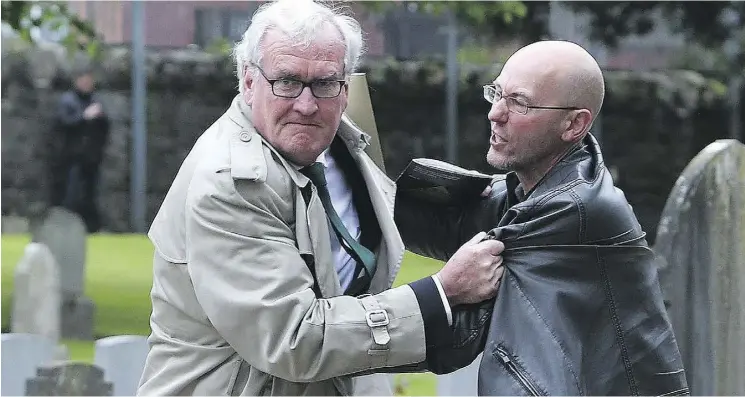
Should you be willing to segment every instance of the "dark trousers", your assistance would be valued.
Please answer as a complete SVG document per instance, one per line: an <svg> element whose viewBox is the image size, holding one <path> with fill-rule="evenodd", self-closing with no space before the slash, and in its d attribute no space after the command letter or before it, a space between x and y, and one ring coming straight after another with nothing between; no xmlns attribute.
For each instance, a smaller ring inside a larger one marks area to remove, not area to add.
<svg viewBox="0 0 745 397"><path fill-rule="evenodd" d="M100 217L97 205L98 197L98 183L100 163L85 161L68 156L63 156L55 161L50 173L51 179L50 205L55 206L61 206L69 209L79 214L83 219L89 233L97 232L100 228Z"/></svg>

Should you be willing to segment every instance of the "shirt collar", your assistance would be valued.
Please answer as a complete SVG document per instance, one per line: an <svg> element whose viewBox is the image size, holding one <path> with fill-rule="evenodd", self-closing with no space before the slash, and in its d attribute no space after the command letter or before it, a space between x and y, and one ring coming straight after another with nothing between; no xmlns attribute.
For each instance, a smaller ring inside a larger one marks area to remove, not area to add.
<svg viewBox="0 0 745 397"><path fill-rule="evenodd" d="M329 164L328 153L329 149L328 148L322 152L318 157L316 161L323 164L325 168L328 168Z"/></svg>

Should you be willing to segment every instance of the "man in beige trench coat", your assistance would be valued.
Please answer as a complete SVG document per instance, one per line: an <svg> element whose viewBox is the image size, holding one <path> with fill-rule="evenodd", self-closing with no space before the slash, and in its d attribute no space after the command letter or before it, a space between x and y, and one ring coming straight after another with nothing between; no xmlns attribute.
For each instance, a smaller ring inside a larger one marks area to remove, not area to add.
<svg viewBox="0 0 745 397"><path fill-rule="evenodd" d="M393 220L395 184L364 153L369 137L342 115L347 105L347 78L355 69L363 46L358 23L335 10L307 0L283 0L260 7L235 51L240 91L227 111L200 137L180 169L150 229L149 236L155 247L150 347L138 395L317 395L392 394L386 375L354 376L382 369L425 362L427 347L445 343L451 320L450 306L481 301L495 295L501 273L501 242L481 240L482 232L461 248L437 274L391 290L405 250Z"/></svg>

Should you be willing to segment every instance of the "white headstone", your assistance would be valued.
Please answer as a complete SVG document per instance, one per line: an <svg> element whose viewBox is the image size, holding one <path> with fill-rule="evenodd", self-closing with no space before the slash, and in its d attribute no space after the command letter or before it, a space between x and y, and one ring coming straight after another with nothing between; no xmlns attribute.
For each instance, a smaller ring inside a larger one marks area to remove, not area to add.
<svg viewBox="0 0 745 397"><path fill-rule="evenodd" d="M61 207L52 207L47 212L32 228L32 240L46 245L52 253L58 265L60 277L61 302L60 311L60 334L62 338L93 340L93 321L95 306L92 301L83 295L84 289L87 232L84 222L77 214Z"/></svg>
<svg viewBox="0 0 745 397"><path fill-rule="evenodd" d="M52 206L38 227L33 230L33 241L45 244L52 253L59 266L60 272L60 286L64 300L73 300L72 297L83 296L85 269L87 230L81 218L76 214L64 208Z"/></svg>
<svg viewBox="0 0 745 397"><path fill-rule="evenodd" d="M30 243L25 247L24 254L15 270L13 297L13 305L11 317L11 330L15 333L24 333L41 335L56 344L60 336L60 278L58 266L51 252L43 243Z"/></svg>
<svg viewBox="0 0 745 397"><path fill-rule="evenodd" d="M481 362L482 354L480 354L471 364L452 373L437 376L437 395L442 396L474 396L478 395L478 380L479 366Z"/></svg>
<svg viewBox="0 0 745 397"><path fill-rule="evenodd" d="M120 396L132 396L136 394L140 379L143 371L148 350L147 338L143 336L127 335L120 335L98 339L95 344L94 364L104 371L105 380L113 384L113 395Z"/></svg>
<svg viewBox="0 0 745 397"><path fill-rule="evenodd" d="M25 396L26 381L36 376L37 368L52 361L55 353L55 343L50 340L39 335L27 334L7 333L1 335L1 371L0 375L2 379L0 393L4 396Z"/></svg>
<svg viewBox="0 0 745 397"><path fill-rule="evenodd" d="M673 328L682 357L692 395L745 395L745 276L745 145L738 141L727 139L711 143L692 160L679 177L668 198L659 224L654 248L659 257L660 279Z"/></svg>

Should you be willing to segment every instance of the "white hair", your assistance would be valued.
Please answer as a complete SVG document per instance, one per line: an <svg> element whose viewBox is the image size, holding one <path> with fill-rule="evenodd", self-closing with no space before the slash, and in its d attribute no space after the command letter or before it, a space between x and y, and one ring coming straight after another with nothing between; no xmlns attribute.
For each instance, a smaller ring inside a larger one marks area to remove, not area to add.
<svg viewBox="0 0 745 397"><path fill-rule="evenodd" d="M316 34L326 23L330 23L338 29L342 36L345 45L344 68L345 77L355 71L363 51L363 44L362 31L359 23L352 17L345 14L343 9L320 4L311 0L278 0L274 2L264 4L254 13L249 26L243 35L242 40L237 43L233 52L235 58L240 92L243 93L246 70L253 64L260 65L263 55L261 47L263 37L269 29L278 29L289 37L292 41L298 45L307 47L312 43Z"/></svg>

